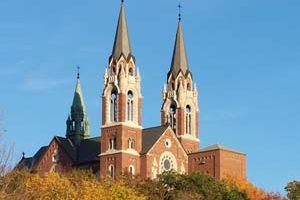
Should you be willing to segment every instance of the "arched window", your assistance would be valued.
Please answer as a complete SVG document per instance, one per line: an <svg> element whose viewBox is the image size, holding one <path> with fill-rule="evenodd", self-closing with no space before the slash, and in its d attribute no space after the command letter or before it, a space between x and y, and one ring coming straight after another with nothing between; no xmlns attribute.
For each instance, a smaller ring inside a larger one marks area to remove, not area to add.
<svg viewBox="0 0 300 200"><path fill-rule="evenodd" d="M116 137L114 136L115 137L111 137L109 141L109 149L113 150L116 149Z"/></svg>
<svg viewBox="0 0 300 200"><path fill-rule="evenodd" d="M85 122L81 121L80 128L81 131L84 131L84 123Z"/></svg>
<svg viewBox="0 0 300 200"><path fill-rule="evenodd" d="M172 129L176 132L176 108L175 104L172 104L170 107L168 121L169 119L169 123Z"/></svg>
<svg viewBox="0 0 300 200"><path fill-rule="evenodd" d="M129 168L129 173L133 175L134 175L135 171L135 169L133 165L130 165Z"/></svg>
<svg viewBox="0 0 300 200"><path fill-rule="evenodd" d="M75 121L73 119L71 127L71 131L75 131Z"/></svg>
<svg viewBox="0 0 300 200"><path fill-rule="evenodd" d="M109 174L111 178L115 178L115 169L114 165L110 164L112 165L109 165L109 169L107 170L109 170Z"/></svg>
<svg viewBox="0 0 300 200"><path fill-rule="evenodd" d="M129 149L133 149L134 147L134 140L130 138L128 141L128 147Z"/></svg>
<svg viewBox="0 0 300 200"><path fill-rule="evenodd" d="M128 91L127 98L127 120L129 121L133 121L133 95L132 91Z"/></svg>
<svg viewBox="0 0 300 200"><path fill-rule="evenodd" d="M110 101L110 121L115 122L117 121L117 93L116 91L112 91Z"/></svg>
<svg viewBox="0 0 300 200"><path fill-rule="evenodd" d="M191 84L189 83L187 83L187 90L190 91L191 91Z"/></svg>
<svg viewBox="0 0 300 200"><path fill-rule="evenodd" d="M129 71L129 75L133 76L133 70L130 66Z"/></svg>
<svg viewBox="0 0 300 200"><path fill-rule="evenodd" d="M187 105L186 108L186 134L192 135L190 134L192 134L191 127L191 109L189 105Z"/></svg>

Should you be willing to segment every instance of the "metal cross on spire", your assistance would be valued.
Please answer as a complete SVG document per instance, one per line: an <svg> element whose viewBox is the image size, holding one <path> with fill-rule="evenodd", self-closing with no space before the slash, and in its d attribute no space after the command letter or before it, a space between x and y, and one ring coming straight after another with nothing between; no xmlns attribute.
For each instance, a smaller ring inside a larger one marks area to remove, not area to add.
<svg viewBox="0 0 300 200"><path fill-rule="evenodd" d="M178 16L179 22L181 19L181 9L182 7L179 1L178 7L178 11L179 11Z"/></svg>
<svg viewBox="0 0 300 200"><path fill-rule="evenodd" d="M77 79L81 78L80 77L80 68L78 64L77 69Z"/></svg>

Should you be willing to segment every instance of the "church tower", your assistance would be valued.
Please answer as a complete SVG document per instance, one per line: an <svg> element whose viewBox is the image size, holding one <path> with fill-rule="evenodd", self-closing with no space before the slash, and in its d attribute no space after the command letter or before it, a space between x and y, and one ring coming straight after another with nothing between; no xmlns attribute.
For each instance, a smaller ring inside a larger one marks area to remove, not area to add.
<svg viewBox="0 0 300 200"><path fill-rule="evenodd" d="M138 70L135 65L135 58L132 53L129 37L125 13L124 3L122 0L112 53L109 59L108 67L105 71L103 79L103 83L104 87L102 95L102 110L101 143L101 150L100 159L101 173L108 174L112 177L117 176L124 172L136 173L140 171L139 154L142 148L142 141L141 137L142 132L141 121L141 109L142 97L140 83L140 75Z"/></svg>
<svg viewBox="0 0 300 200"><path fill-rule="evenodd" d="M78 146L81 142L83 140L87 138L89 138L89 121L87 117L85 106L84 104L82 92L80 84L80 80L79 71L77 74L77 79L75 91L71 108L71 115L68 116L68 118L66 122L67 127L66 132L66 137L70 139L74 145Z"/></svg>
<svg viewBox="0 0 300 200"><path fill-rule="evenodd" d="M199 116L198 99L197 101L198 94L196 86L193 82L192 72L189 69L188 61L186 53L184 40L182 28L181 15L179 12L179 18L172 60L171 64L170 69L167 75L167 82L163 88L162 97L163 102L161 112L161 125L169 124L173 130L187 152L193 152L199 150Z"/></svg>

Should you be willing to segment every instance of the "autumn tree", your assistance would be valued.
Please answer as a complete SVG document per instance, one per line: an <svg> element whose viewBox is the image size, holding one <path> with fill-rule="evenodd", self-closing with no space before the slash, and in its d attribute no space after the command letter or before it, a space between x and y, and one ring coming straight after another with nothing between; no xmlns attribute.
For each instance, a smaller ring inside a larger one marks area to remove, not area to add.
<svg viewBox="0 0 300 200"><path fill-rule="evenodd" d="M299 200L300 198L300 182L295 180L291 182L290 182L286 185L285 189L287 193L287 196L289 200Z"/></svg>
<svg viewBox="0 0 300 200"><path fill-rule="evenodd" d="M200 200L248 200L246 193L237 189L230 189L222 182L209 175L198 173L193 173L189 175L179 174L173 171L161 173L157 179L151 180L149 179L143 180L138 184L134 186L138 191L143 193L150 200L174 200L178 199L185 200L191 199Z"/></svg>
<svg viewBox="0 0 300 200"><path fill-rule="evenodd" d="M232 188L237 188L241 191L245 191L245 192L250 200L285 200L284 196L283 198L279 193L268 192L264 190L259 188L253 184L251 183L246 179L228 175L223 180L227 187Z"/></svg>

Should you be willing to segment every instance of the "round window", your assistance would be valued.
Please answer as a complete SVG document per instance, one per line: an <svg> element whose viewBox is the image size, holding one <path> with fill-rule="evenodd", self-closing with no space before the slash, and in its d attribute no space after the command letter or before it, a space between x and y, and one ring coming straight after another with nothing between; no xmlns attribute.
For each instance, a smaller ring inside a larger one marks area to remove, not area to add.
<svg viewBox="0 0 300 200"><path fill-rule="evenodd" d="M170 139L166 139L165 144L166 147L169 148L171 147L171 140Z"/></svg>
<svg viewBox="0 0 300 200"><path fill-rule="evenodd" d="M164 154L161 159L160 165L161 169L161 172L166 171L170 171L171 169L175 169L175 171L177 167L176 166L175 162L176 162L171 156L171 154L170 156L168 152L167 154Z"/></svg>

